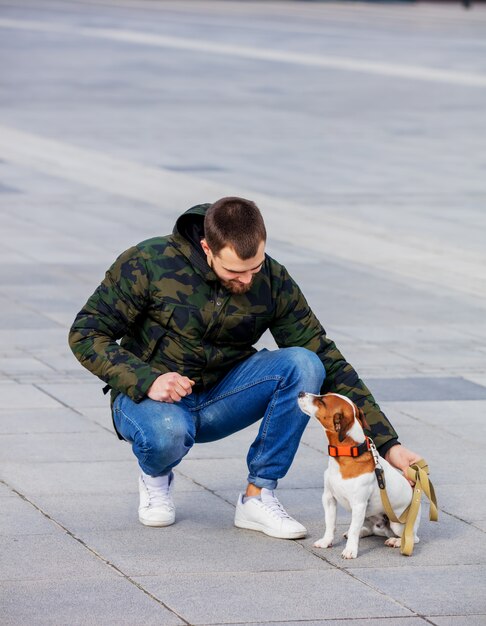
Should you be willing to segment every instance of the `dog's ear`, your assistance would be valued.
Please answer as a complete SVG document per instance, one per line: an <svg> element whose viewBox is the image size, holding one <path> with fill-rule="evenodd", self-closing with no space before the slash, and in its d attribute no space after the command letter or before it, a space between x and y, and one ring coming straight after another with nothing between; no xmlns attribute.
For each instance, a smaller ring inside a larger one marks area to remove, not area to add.
<svg viewBox="0 0 486 626"><path fill-rule="evenodd" d="M358 419L361 424L362 428L366 430L370 430L370 427L365 418L364 413L361 409L357 407L357 415Z"/></svg>
<svg viewBox="0 0 486 626"><path fill-rule="evenodd" d="M354 418L342 412L338 412L334 414L333 419L334 429L338 434L338 438L341 443L344 440Z"/></svg>

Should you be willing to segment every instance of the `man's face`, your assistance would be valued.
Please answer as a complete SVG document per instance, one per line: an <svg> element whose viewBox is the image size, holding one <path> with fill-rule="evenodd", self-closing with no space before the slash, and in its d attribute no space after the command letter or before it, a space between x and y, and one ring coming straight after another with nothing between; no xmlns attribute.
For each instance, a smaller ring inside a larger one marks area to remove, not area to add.
<svg viewBox="0 0 486 626"><path fill-rule="evenodd" d="M247 292L251 288L254 277L262 268L265 258L264 254L265 242L261 241L256 255L249 259L243 260L239 258L234 250L230 246L225 247L216 255L214 255L203 239L201 244L206 255L208 264L224 286L233 294L242 294Z"/></svg>

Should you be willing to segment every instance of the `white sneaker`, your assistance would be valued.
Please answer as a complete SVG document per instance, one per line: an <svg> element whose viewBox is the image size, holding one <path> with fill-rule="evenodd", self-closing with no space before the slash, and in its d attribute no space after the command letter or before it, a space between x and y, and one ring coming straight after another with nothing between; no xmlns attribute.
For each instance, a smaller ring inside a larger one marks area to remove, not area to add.
<svg viewBox="0 0 486 626"><path fill-rule="evenodd" d="M234 523L236 527L254 530L262 532L270 536L285 539L295 539L305 537L307 532L306 528L294 519L289 516L279 501L274 495L273 491L263 488L261 492L261 498L250 498L243 502L243 496L241 493L237 503Z"/></svg>
<svg viewBox="0 0 486 626"><path fill-rule="evenodd" d="M162 527L172 525L175 521L175 508L171 493L174 483L174 474L157 477L152 477L142 473L139 478L139 486L140 502L138 512L140 522L147 526Z"/></svg>

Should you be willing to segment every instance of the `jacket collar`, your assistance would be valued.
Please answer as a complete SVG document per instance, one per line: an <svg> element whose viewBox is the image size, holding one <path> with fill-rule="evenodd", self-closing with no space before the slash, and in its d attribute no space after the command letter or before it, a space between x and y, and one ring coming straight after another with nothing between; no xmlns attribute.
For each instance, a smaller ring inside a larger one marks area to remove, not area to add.
<svg viewBox="0 0 486 626"><path fill-rule="evenodd" d="M180 216L177 220L173 230L172 240L177 249L186 257L199 275L207 282L215 282L219 280L217 276L209 266L207 262L206 257L200 245L200 241L204 236L204 217L211 204L207 203L206 204L196 205L192 207Z"/></svg>

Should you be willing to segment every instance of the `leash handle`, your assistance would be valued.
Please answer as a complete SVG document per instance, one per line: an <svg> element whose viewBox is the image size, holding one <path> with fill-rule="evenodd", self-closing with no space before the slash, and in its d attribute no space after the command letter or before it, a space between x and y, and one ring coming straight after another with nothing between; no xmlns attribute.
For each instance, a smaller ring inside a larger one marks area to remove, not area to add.
<svg viewBox="0 0 486 626"><path fill-rule="evenodd" d="M437 501L434 488L428 476L429 472L428 465L424 459L421 459L409 467L406 472L406 477L415 482L412 499L406 521L401 543L401 554L408 556L412 555L414 544L414 525L419 511L422 493L426 495L430 502L429 513L429 521L438 521L438 512Z"/></svg>
<svg viewBox="0 0 486 626"><path fill-rule="evenodd" d="M403 555L410 556L413 552L415 535L414 530L415 522L419 512L422 495L423 492L430 501L429 516L430 521L438 521L438 511L437 500L434 488L428 476L429 471L428 466L425 460L421 459L409 467L404 474L407 478L415 483L410 504L402 513L398 518L392 508L387 494L385 481L384 472L379 462L377 451L373 456L375 463L375 473L380 490L383 507L386 514L390 521L406 525L402 533L400 550ZM371 450L373 454L374 445L372 442Z"/></svg>

